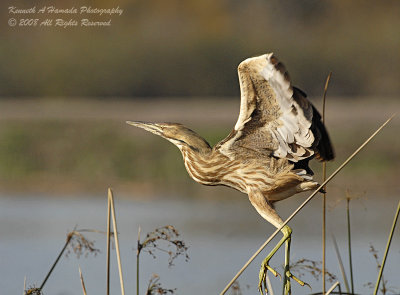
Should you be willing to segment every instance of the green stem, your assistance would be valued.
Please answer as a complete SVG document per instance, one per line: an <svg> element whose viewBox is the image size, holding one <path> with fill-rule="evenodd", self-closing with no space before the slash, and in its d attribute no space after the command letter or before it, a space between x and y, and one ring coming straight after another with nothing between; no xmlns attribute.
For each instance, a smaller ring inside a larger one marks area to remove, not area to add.
<svg viewBox="0 0 400 295"><path fill-rule="evenodd" d="M378 276L378 277L374 292L373 294L376 295L378 290L381 278L382 278L384 266L385 266L386 259L388 254L391 242L394 232L397 222L400 210L400 201L399 201L397 209L395 216L389 236L386 248L382 262Z"/></svg>

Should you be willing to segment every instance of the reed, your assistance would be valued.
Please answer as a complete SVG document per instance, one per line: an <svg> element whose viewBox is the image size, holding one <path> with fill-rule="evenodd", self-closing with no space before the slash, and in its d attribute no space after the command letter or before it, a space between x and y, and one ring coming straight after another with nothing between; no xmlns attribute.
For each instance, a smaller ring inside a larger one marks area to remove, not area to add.
<svg viewBox="0 0 400 295"><path fill-rule="evenodd" d="M87 295L86 289L82 273L80 266L79 267L79 272L81 284L83 292L83 295Z"/></svg>
<svg viewBox="0 0 400 295"><path fill-rule="evenodd" d="M351 234L350 215L350 199L351 199L347 193L346 198L346 207L347 225L348 243L348 247L349 263L350 275L351 293L354 294L354 288L353 269L352 257L351 238Z"/></svg>
<svg viewBox="0 0 400 295"><path fill-rule="evenodd" d="M328 295L332 293L335 288L339 285L339 281L336 281L326 293L326 295Z"/></svg>
<svg viewBox="0 0 400 295"><path fill-rule="evenodd" d="M121 295L125 295L124 281L123 277L121 259L120 253L119 242L118 234L116 217L115 210L113 194L113 193L110 187L108 190L108 201L110 205L113 224L114 237L115 241L115 246L117 257L118 268L120 281L121 291Z"/></svg>
<svg viewBox="0 0 400 295"><path fill-rule="evenodd" d="M142 244L140 242L141 227L139 225L138 232L137 243L136 260L136 291L137 295L139 295L139 282L140 284L139 277L139 272L140 270L139 265L139 261L140 253L142 248Z"/></svg>
<svg viewBox="0 0 400 295"><path fill-rule="evenodd" d="M332 240L333 240L334 247L337 257L339 264L340 269L342 274L343 279L346 289L347 293L350 293L350 290L347 278L344 267L341 257L340 253L336 240L334 236L332 236Z"/></svg>
<svg viewBox="0 0 400 295"><path fill-rule="evenodd" d="M325 272L326 268L326 186L323 187L322 208L322 263L322 289L323 294L325 294L326 286L326 276ZM323 98L322 111L322 121L324 125L325 123L326 98L326 97L329 84L332 74L332 72L330 72L327 77L324 88ZM325 160L322 164L322 177L324 183L326 180L326 163Z"/></svg>
<svg viewBox="0 0 400 295"><path fill-rule="evenodd" d="M46 283L53 271L57 264L67 248L73 236L71 233L67 235L67 238L65 243L59 254L54 262L46 276L43 281L39 288L41 290L42 290Z"/></svg>
<svg viewBox="0 0 400 295"><path fill-rule="evenodd" d="M384 255L379 272L376 285L373 294L376 295L379 288L379 285L382 277L385 264L386 260L390 247L392 239L397 222L399 216L400 210L400 202L399 200L397 208L391 229L388 240Z"/></svg>
<svg viewBox="0 0 400 295"><path fill-rule="evenodd" d="M109 295L110 293L110 247L111 227L111 204L109 196L108 195L107 202L107 232L106 245L107 249L106 258L106 294Z"/></svg>

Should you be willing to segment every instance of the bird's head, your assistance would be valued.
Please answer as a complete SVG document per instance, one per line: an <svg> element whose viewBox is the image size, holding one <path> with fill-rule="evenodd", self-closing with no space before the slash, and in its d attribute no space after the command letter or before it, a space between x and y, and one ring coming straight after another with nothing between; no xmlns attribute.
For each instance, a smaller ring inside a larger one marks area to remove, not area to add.
<svg viewBox="0 0 400 295"><path fill-rule="evenodd" d="M138 127L160 136L166 139L171 142L175 145L181 150L184 148L189 148L195 151L204 152L211 150L210 145L200 136L197 133L181 124L177 123L158 123L135 121L127 121L126 123L133 126Z"/></svg>

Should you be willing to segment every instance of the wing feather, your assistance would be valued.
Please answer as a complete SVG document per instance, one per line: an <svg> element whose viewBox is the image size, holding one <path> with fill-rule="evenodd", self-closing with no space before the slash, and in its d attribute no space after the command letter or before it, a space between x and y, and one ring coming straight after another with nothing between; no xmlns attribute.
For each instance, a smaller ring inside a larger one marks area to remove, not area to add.
<svg viewBox="0 0 400 295"><path fill-rule="evenodd" d="M311 157L316 154L322 160L329 160L334 157L333 150L327 133L319 114L311 103L307 100L304 92L297 88L292 86L289 75L284 65L271 53L247 59L238 65L238 71L241 93L241 101L239 117L231 134L220 143L221 150L228 154L233 154L239 151L248 151L254 154L273 156L280 158L286 158L293 162L297 162Z"/></svg>

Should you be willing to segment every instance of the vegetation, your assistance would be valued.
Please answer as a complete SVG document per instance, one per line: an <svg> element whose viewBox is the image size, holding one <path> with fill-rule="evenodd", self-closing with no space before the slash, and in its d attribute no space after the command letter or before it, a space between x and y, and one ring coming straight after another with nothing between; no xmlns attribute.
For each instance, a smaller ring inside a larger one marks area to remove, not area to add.
<svg viewBox="0 0 400 295"><path fill-rule="evenodd" d="M178 150L173 146L125 124L124 119L136 119L155 118L149 111L135 111L135 105L132 105L132 114L129 118L125 114L117 115L111 119L101 119L102 111L96 111L97 119L79 119L28 118L22 119L14 117L3 119L0 125L0 178L4 181L0 182L0 192L39 192L57 194L73 192L97 192L104 191L104 183L110 184L121 192L134 192L147 194L168 193L199 195L204 188L198 185L193 185L192 180L188 177ZM352 163L334 183L332 189L339 189L343 193L343 187L352 187L359 191L367 190L371 192L381 191L396 192L397 173L400 167L398 152L400 139L392 136L390 132L382 132L380 140L375 142ZM327 123L336 151L337 159L328 168L332 169L352 151L362 138L366 138L373 129L373 123L358 115L356 107L350 104L346 106L353 117L351 124L341 118L329 114ZM188 125L202 135L212 144L225 137L233 126L236 113L232 113L232 121L226 120L221 123L214 119L207 121L203 119L186 119ZM197 103L206 105L209 113L215 108L215 112L223 112L223 108L216 102L197 100ZM389 116L394 106L390 106L380 112L380 116L374 122L382 122L381 117ZM190 105L186 105L181 113L200 115ZM369 100L362 103L377 109L381 107L378 101ZM238 106L232 101L226 101L227 107L236 111L234 106ZM320 164L314 163L313 170L320 176ZM156 116L162 119L171 116L166 112ZM336 107L337 101L328 101L329 107ZM103 109L111 108L112 104L104 104ZM392 124L398 126L398 120L394 120ZM209 190L207 194L213 194L215 190ZM7 112L7 107L2 107L3 112ZM24 108L23 102L18 108ZM161 186L163 191L157 191ZM79 108L80 102L75 106Z"/></svg>
<svg viewBox="0 0 400 295"><path fill-rule="evenodd" d="M79 259L82 255L86 257L90 254L96 255L101 251L94 246L95 242L88 239L83 233L92 232L107 234L107 242L108 246L107 251L107 294L110 294L110 248L111 236L115 241L115 248L116 252L121 285L121 293L125 294L124 285L124 281L122 275L122 267L118 241L117 222L114 204L114 197L110 188L108 191L108 228L107 232L103 232L95 230L79 230L75 229L67 234L65 243L57 257L40 286L24 287L24 295L42 295L46 283L63 255L67 256L74 253ZM137 295L139 295L139 258L142 251L156 259L156 252L165 252L169 255L168 266L170 267L174 266L173 261L180 256L184 256L186 261L190 259L187 253L188 248L185 243L180 237L180 234L174 226L168 225L155 229L154 231L147 233L143 241L140 241L140 228L138 239L136 252L137 264L137 279L136 281ZM153 274L149 281L145 295L151 295L174 294L176 289L166 289L161 286L160 278L157 274ZM79 269L80 277L84 295L86 295L86 289L80 267ZM115 231L111 231L111 215L114 230Z"/></svg>

